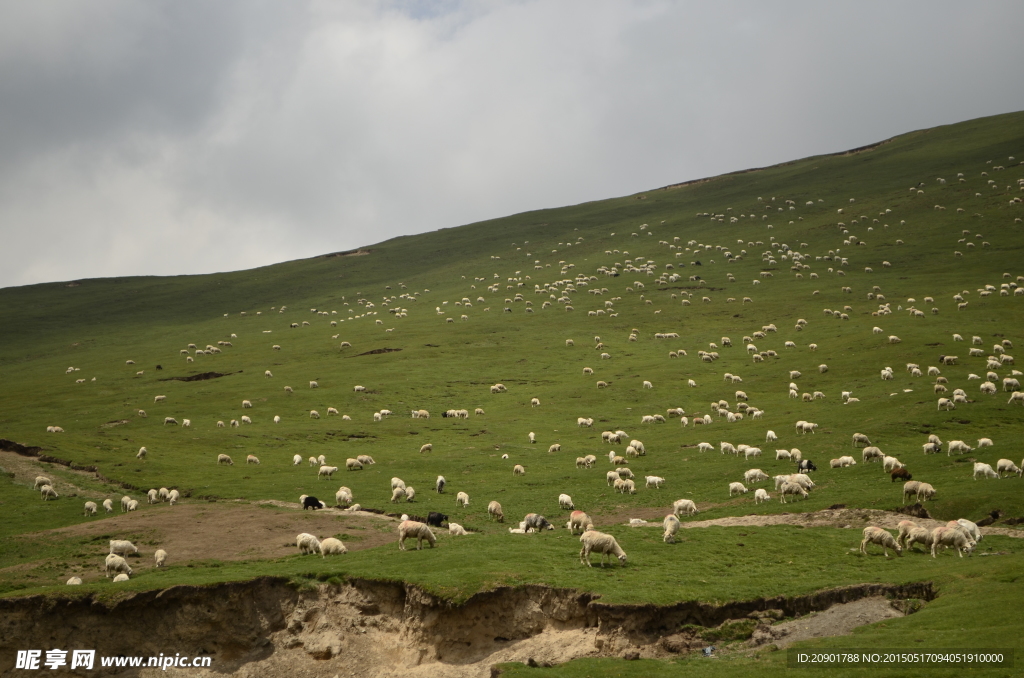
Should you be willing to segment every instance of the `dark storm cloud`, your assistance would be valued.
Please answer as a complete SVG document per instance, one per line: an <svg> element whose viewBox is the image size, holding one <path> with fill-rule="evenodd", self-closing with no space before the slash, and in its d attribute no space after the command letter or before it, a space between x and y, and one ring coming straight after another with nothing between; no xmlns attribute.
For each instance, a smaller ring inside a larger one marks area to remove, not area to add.
<svg viewBox="0 0 1024 678"><path fill-rule="evenodd" d="M1024 18L1024 5L935 3L407 2L369 3L176 2L0 3L0 285L110 275L198 272L241 268L362 245L399 234L436 229L521 211L603 198L704 176L858 146L911 130L1024 108L1020 71L1024 48L1016 33Z"/></svg>

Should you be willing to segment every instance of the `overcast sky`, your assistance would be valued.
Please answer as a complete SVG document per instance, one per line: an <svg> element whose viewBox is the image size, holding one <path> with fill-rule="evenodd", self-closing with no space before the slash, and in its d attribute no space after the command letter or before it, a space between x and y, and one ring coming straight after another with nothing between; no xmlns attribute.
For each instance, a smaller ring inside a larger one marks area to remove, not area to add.
<svg viewBox="0 0 1024 678"><path fill-rule="evenodd" d="M557 0L491 2L184 0L0 1L0 287L90 277L234 270L367 245L396 235L422 232L525 211L623 195L676 182L858 146L916 129L1024 108L1024 2L696 2Z"/></svg>

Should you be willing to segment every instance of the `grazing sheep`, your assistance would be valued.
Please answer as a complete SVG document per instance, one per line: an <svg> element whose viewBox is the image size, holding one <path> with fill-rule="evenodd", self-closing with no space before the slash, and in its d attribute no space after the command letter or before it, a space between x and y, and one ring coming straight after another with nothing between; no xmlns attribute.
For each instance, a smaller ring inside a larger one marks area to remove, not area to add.
<svg viewBox="0 0 1024 678"><path fill-rule="evenodd" d="M159 548L154 554L154 561L157 568L166 566L166 562L167 554L165 550Z"/></svg>
<svg viewBox="0 0 1024 678"><path fill-rule="evenodd" d="M587 530L580 537L580 541L583 545L580 554L580 562L592 567L589 556L592 552L602 554L602 568L608 556L614 556L624 567L628 558L613 536L592 530Z"/></svg>
<svg viewBox="0 0 1024 678"><path fill-rule="evenodd" d="M744 482L753 484L769 480L769 476L760 469L749 469L744 474Z"/></svg>
<svg viewBox="0 0 1024 678"><path fill-rule="evenodd" d="M251 464L260 465L260 460L254 455L249 454L247 457L246 463Z"/></svg>
<svg viewBox="0 0 1024 678"><path fill-rule="evenodd" d="M174 425L178 424L177 420L173 417L165 417L164 421L164 425L170 424Z"/></svg>
<svg viewBox="0 0 1024 678"><path fill-rule="evenodd" d="M996 470L1000 477L1002 477L1004 473L1014 474L1021 476L1023 471L1015 465L1011 460L1005 459L998 460Z"/></svg>
<svg viewBox="0 0 1024 678"><path fill-rule="evenodd" d="M321 543L314 535L307 533L300 533L296 538L296 545L302 555L315 554L319 552L321 547Z"/></svg>
<svg viewBox="0 0 1024 678"><path fill-rule="evenodd" d="M117 573L125 575L132 575L132 570L125 559L120 556L111 554L106 557L105 562L105 576L110 579L111 573Z"/></svg>
<svg viewBox="0 0 1024 678"><path fill-rule="evenodd" d="M903 548L889 532L881 528L874 526L869 526L864 528L863 533L863 538L860 545L860 553L867 555L866 547L868 543L872 543L882 546L885 557L888 558L888 549L893 549L898 556L902 554Z"/></svg>
<svg viewBox="0 0 1024 678"><path fill-rule="evenodd" d="M108 498L104 500L102 504L104 508L106 513L110 513L113 512L113 507L112 500Z"/></svg>
<svg viewBox="0 0 1024 678"><path fill-rule="evenodd" d="M443 493L446 484L446 480L443 475L438 475L435 481L435 489L438 494ZM467 499L468 502L468 496Z"/></svg>
<svg viewBox="0 0 1024 678"><path fill-rule="evenodd" d="M521 476L525 475L525 469L522 465L516 464L513 469L513 476Z"/></svg>
<svg viewBox="0 0 1024 678"><path fill-rule="evenodd" d="M401 499L406 498L407 492L405 487L394 487L392 490L391 503L398 503Z"/></svg>
<svg viewBox="0 0 1024 678"><path fill-rule="evenodd" d="M504 517L502 508L499 502L495 501L490 501L487 509L489 517L493 517L499 522L504 522Z"/></svg>
<svg viewBox="0 0 1024 678"><path fill-rule="evenodd" d="M84 503L84 516L96 516L98 508L97 503L90 501Z"/></svg>
<svg viewBox="0 0 1024 678"><path fill-rule="evenodd" d="M899 468L903 468L905 465L898 460L898 458L889 456L884 456L882 460L883 466L883 470L886 472L891 472Z"/></svg>
<svg viewBox="0 0 1024 678"><path fill-rule="evenodd" d="M319 545L319 550L323 558L327 555L338 555L347 553L349 551L342 542L335 538L331 537L323 540Z"/></svg>
<svg viewBox="0 0 1024 678"><path fill-rule="evenodd" d="M733 482L729 484L729 494L731 498L734 494L738 494L747 493L749 490L741 483L737 482Z"/></svg>
<svg viewBox="0 0 1024 678"><path fill-rule="evenodd" d="M979 462L975 462L973 466L973 479L977 480L979 474L980 474L987 478L999 478L1000 476L992 467L990 464Z"/></svg>
<svg viewBox="0 0 1024 678"><path fill-rule="evenodd" d="M874 446L864 447L862 454L862 462L867 462L876 459L884 459L885 456L879 448Z"/></svg>
<svg viewBox="0 0 1024 678"><path fill-rule="evenodd" d="M936 492L935 488L928 483L920 483L917 489L917 495L918 501L926 501L929 499L934 499ZM914 480L909 482L915 482Z"/></svg>
<svg viewBox="0 0 1024 678"><path fill-rule="evenodd" d="M940 546L947 547L952 547L956 549L961 559L965 550L968 554L973 553L976 543L968 534L967 532L961 529L947 526L942 526L934 529L931 534L931 554L933 558L937 558L937 548Z"/></svg>
<svg viewBox="0 0 1024 678"><path fill-rule="evenodd" d="M346 458L346 468L348 471L363 470L363 465L358 459L352 458ZM336 471L338 467L321 467L321 474L324 468L333 469L328 476L328 477Z"/></svg>
<svg viewBox="0 0 1024 678"><path fill-rule="evenodd" d="M52 482L49 478L42 476L37 476L34 483L33 490L38 490L43 486L48 485L52 486Z"/></svg>
<svg viewBox="0 0 1024 678"><path fill-rule="evenodd" d="M469 505L469 495L465 492L461 491L457 493L456 502L457 506L464 507Z"/></svg>
<svg viewBox="0 0 1024 678"><path fill-rule="evenodd" d="M75 576L68 579L68 580L65 585L81 585L83 580L79 577Z"/></svg>
<svg viewBox="0 0 1024 678"><path fill-rule="evenodd" d="M666 480L662 477L658 476L645 476L645 487L650 488L660 489Z"/></svg>
<svg viewBox="0 0 1024 678"><path fill-rule="evenodd" d="M663 521L663 543L675 543L675 536L680 528L680 520L673 514L668 514Z"/></svg>
<svg viewBox="0 0 1024 678"><path fill-rule="evenodd" d="M567 522L566 527L570 530L571 534L575 534L577 529L581 532L583 532L593 528L593 524L591 519L584 511L574 510L570 515L569 521Z"/></svg>
<svg viewBox="0 0 1024 678"><path fill-rule="evenodd" d="M310 418L318 419L321 417L320 416L319 412L315 410L311 410L309 414Z"/></svg>
<svg viewBox="0 0 1024 678"><path fill-rule="evenodd" d="M565 509L574 509L574 505L571 496L563 493L558 496L558 501L560 508Z"/></svg>
<svg viewBox="0 0 1024 678"><path fill-rule="evenodd" d="M798 494L805 498L808 496L808 491L801 483L785 481L777 488L780 493L780 501L783 503L787 503L785 499L786 495L796 495Z"/></svg>
<svg viewBox="0 0 1024 678"><path fill-rule="evenodd" d="M755 504L766 502L770 500L770 496L766 490L762 488L757 488L755 492L754 498Z"/></svg>
<svg viewBox="0 0 1024 678"><path fill-rule="evenodd" d="M947 456L950 456L954 451L958 454L971 452L974 449L961 440L952 440L947 445Z"/></svg>
<svg viewBox="0 0 1024 678"><path fill-rule="evenodd" d="M673 504L673 514L678 517L684 514L687 515L695 515L699 512L694 502L689 499L678 499Z"/></svg>
<svg viewBox="0 0 1024 678"><path fill-rule="evenodd" d="M912 475L905 467L901 467L893 470L890 474L891 478L891 482L904 481L908 481L912 479Z"/></svg>
<svg viewBox="0 0 1024 678"><path fill-rule="evenodd" d="M781 449L776 451L776 460L791 460L791 453L787 450Z"/></svg>
<svg viewBox="0 0 1024 678"><path fill-rule="evenodd" d="M125 540L110 540L109 542L110 554L125 556L138 554L138 549L131 541Z"/></svg>
<svg viewBox="0 0 1024 678"><path fill-rule="evenodd" d="M420 453L430 452L433 450L433 446L430 442L426 444L422 445L420 449Z"/></svg>
<svg viewBox="0 0 1024 678"><path fill-rule="evenodd" d="M524 526L527 530L531 529L535 531L548 530L554 530L554 526L543 516L535 513L530 513L525 516L524 522Z"/></svg>

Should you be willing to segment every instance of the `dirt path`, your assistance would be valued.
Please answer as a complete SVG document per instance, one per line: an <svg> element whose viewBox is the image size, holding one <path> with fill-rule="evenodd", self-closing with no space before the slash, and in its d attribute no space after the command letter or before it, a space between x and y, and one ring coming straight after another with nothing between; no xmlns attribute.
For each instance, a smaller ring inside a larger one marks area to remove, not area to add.
<svg viewBox="0 0 1024 678"><path fill-rule="evenodd" d="M916 518L893 512L871 509L826 509L820 511L804 513L781 513L777 514L737 516L695 521L684 520L681 524L682 529L703 528L715 526L741 527L777 525L797 525L807 527L831 527L853 529L861 529L869 525L873 525L896 531L899 521L910 519L920 526L932 529L946 524L946 521ZM630 517L641 518L649 521L645 527L661 527L661 521L664 516L664 509L648 509L629 512ZM998 535L1019 538L1024 538L1024 530L1013 528L988 526L980 528L982 535ZM628 523L628 519L616 514L616 518L620 521Z"/></svg>

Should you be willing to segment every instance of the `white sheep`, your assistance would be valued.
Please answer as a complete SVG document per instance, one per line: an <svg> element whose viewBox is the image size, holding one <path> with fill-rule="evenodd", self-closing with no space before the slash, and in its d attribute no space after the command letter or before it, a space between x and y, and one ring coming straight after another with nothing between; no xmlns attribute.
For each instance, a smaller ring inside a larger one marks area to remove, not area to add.
<svg viewBox="0 0 1024 678"><path fill-rule="evenodd" d="M105 574L107 578L110 578L111 573L118 573L126 575L132 575L132 570L125 559L121 556L110 554L105 558Z"/></svg>
<svg viewBox="0 0 1024 678"><path fill-rule="evenodd" d="M939 546L955 548L962 559L964 551L970 554L974 550L976 543L964 530L947 526L942 526L934 529L932 532L931 554L933 558L937 558L937 549Z"/></svg>
<svg viewBox="0 0 1024 678"><path fill-rule="evenodd" d="M139 553L138 549L131 541L125 540L110 540L109 545L110 549L109 554L119 555L121 556L134 555Z"/></svg>
<svg viewBox="0 0 1024 678"><path fill-rule="evenodd" d="M65 585L82 585L82 578L75 576L68 579Z"/></svg>
<svg viewBox="0 0 1024 678"><path fill-rule="evenodd" d="M525 469L522 465L516 464L513 469L513 476L521 476L525 475Z"/></svg>
<svg viewBox="0 0 1024 678"><path fill-rule="evenodd" d="M808 496L808 492L801 483L794 482L789 482L787 481L782 483L780 487L777 487L780 493L780 499L782 503L787 503L785 499L786 495L799 495L805 498Z"/></svg>
<svg viewBox="0 0 1024 678"><path fill-rule="evenodd" d="M416 521L407 520L400 523L398 528L399 534L399 546L400 550L405 550L405 539L414 537L417 541L417 550L421 550L423 541L426 540L432 549L436 542L436 537L427 525Z"/></svg>
<svg viewBox="0 0 1024 678"><path fill-rule="evenodd" d="M363 465L358 459L352 458L346 458L346 468L348 471L363 470ZM321 467L320 473L324 473L323 468L328 468L333 469L328 476L328 477L336 471L338 467Z"/></svg>
<svg viewBox="0 0 1024 678"><path fill-rule="evenodd" d="M166 566L166 562L167 554L165 550L159 548L154 554L154 563L157 568Z"/></svg>
<svg viewBox="0 0 1024 678"><path fill-rule="evenodd" d="M997 463L996 472L1002 477L1003 473L1015 474L1021 477L1022 473L1022 469L1017 467L1014 462L1008 459L1000 459Z"/></svg>
<svg viewBox="0 0 1024 678"><path fill-rule="evenodd" d="M574 505L571 496L563 493L558 496L558 501L560 508L569 510L574 509Z"/></svg>
<svg viewBox="0 0 1024 678"><path fill-rule="evenodd" d="M59 498L58 494L51 485L45 485L40 488L41 499L46 501L50 498Z"/></svg>
<svg viewBox="0 0 1024 678"><path fill-rule="evenodd" d="M452 536L466 536L472 533L467 532L463 526L457 523L449 522L449 534Z"/></svg>
<svg viewBox="0 0 1024 678"><path fill-rule="evenodd" d="M110 513L113 512L113 505L112 500L108 498L103 501L102 505L104 508L106 513Z"/></svg>
<svg viewBox="0 0 1024 678"><path fill-rule="evenodd" d="M465 492L461 491L457 493L456 501L456 505L459 506L464 507L469 505L469 495Z"/></svg>
<svg viewBox="0 0 1024 678"><path fill-rule="evenodd" d="M730 497L736 494L740 494L747 493L749 490L741 483L737 482L733 482L729 484L729 493Z"/></svg>
<svg viewBox="0 0 1024 678"><path fill-rule="evenodd" d="M319 549L323 559L328 555L338 555L347 553L349 551L342 542L336 538L330 537L320 542Z"/></svg>
<svg viewBox="0 0 1024 678"><path fill-rule="evenodd" d="M618 559L622 566L626 565L627 556L613 536L593 530L587 530L580 537L580 541L583 545L580 554L580 562L592 567L589 556L592 552L602 554L602 568L608 556L612 556Z"/></svg>
<svg viewBox="0 0 1024 678"><path fill-rule="evenodd" d="M658 476L645 476L645 488L651 488L660 489L666 480L662 477Z"/></svg>
<svg viewBox="0 0 1024 678"><path fill-rule="evenodd" d="M979 462L975 462L973 466L973 479L977 480L979 474L987 478L999 478L1000 476L992 467L990 464Z"/></svg>
<svg viewBox="0 0 1024 678"><path fill-rule="evenodd" d="M502 507L500 503L496 501L490 501L487 509L489 517L493 517L499 522L504 522L504 517Z"/></svg>
<svg viewBox="0 0 1024 678"><path fill-rule="evenodd" d="M971 452L974 449L961 440L952 440L947 445L947 456L951 456L954 451L958 454Z"/></svg>
<svg viewBox="0 0 1024 678"><path fill-rule="evenodd" d="M249 454L247 456L246 463L251 464L260 465L260 460L255 455Z"/></svg>
<svg viewBox="0 0 1024 678"><path fill-rule="evenodd" d="M769 476L760 469L749 469L744 474L744 482L753 484L763 482L769 480Z"/></svg>
<svg viewBox="0 0 1024 678"><path fill-rule="evenodd" d="M689 499L678 499L673 504L673 514L679 517L684 514L687 515L695 515L699 512L694 502Z"/></svg>
<svg viewBox="0 0 1024 678"><path fill-rule="evenodd" d="M307 533L300 533L296 538L296 545L302 555L315 554L320 551L321 543L314 535Z"/></svg>
<svg viewBox="0 0 1024 678"><path fill-rule="evenodd" d="M863 538L860 545L860 553L867 555L866 547L868 543L872 543L882 546L885 557L888 558L888 549L893 549L898 556L902 554L903 548L889 532L881 528L874 526L869 526L864 528L863 533Z"/></svg>
<svg viewBox="0 0 1024 678"><path fill-rule="evenodd" d="M754 500L755 504L761 503L769 501L771 497L766 490L762 488L759 488L755 490Z"/></svg>
<svg viewBox="0 0 1024 678"><path fill-rule="evenodd" d="M672 514L665 515L663 522L663 542L668 543L675 543L675 536L680 528L680 522L676 515Z"/></svg>

